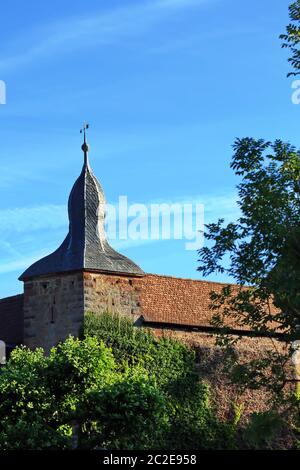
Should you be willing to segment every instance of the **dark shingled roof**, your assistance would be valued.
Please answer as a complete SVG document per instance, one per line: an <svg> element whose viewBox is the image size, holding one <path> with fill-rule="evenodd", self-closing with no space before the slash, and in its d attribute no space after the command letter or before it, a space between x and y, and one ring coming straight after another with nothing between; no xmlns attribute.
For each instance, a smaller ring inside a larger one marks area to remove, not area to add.
<svg viewBox="0 0 300 470"><path fill-rule="evenodd" d="M138 276L145 274L140 267L126 257L115 251L109 244L106 238L104 226L105 212L105 197L101 186L92 171L89 164L87 152L89 147L85 143L82 147L84 152L85 160L80 176L76 181L70 194L68 203L69 225L69 233L61 245L56 251L34 263L20 276L19 280L24 280L38 276L84 269L89 270Z"/></svg>

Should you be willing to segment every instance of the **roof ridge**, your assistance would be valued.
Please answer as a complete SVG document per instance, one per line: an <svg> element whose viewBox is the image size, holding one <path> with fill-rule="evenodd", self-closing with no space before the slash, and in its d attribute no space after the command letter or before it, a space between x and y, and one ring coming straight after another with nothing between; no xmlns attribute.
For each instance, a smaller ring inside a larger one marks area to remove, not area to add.
<svg viewBox="0 0 300 470"><path fill-rule="evenodd" d="M236 286L238 284L230 282L211 281L210 280L202 279L196 279L192 278L182 277L171 275L160 274L154 273L148 273L147 271L146 276L150 275L149 276L163 277L173 279L190 281L199 282L203 282L211 284L228 285Z"/></svg>

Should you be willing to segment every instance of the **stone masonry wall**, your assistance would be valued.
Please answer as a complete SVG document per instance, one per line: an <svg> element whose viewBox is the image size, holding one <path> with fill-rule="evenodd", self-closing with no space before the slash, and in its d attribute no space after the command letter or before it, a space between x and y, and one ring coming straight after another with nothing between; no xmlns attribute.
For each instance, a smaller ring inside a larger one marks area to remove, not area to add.
<svg viewBox="0 0 300 470"><path fill-rule="evenodd" d="M77 336L81 328L84 312L83 289L83 272L73 273L46 277L42 277L24 282L24 344L31 348L42 347L48 352L52 346L65 339L70 335Z"/></svg>
<svg viewBox="0 0 300 470"><path fill-rule="evenodd" d="M229 383L228 378L223 369L224 354L221 348L216 345L216 335L197 331L181 331L173 329L157 328L150 329L158 337L167 336L182 341L192 347L196 353L196 369L200 377L206 381L210 387L212 400L216 405L216 409L220 418L228 418L232 417L233 409L233 403L242 406L242 417L241 422L245 422L251 413L264 411L269 409L270 405L269 401L270 397L264 389L254 390L241 390L240 388ZM284 342L266 338L245 336L240 339L235 348L241 363L246 362L264 356L265 351L277 349L284 352L286 346ZM291 377L293 373L291 367Z"/></svg>
<svg viewBox="0 0 300 470"><path fill-rule="evenodd" d="M24 282L24 344L31 348L43 347L47 353L52 346L65 339L70 335L78 336L84 317L84 312L91 311L97 313L106 311L118 313L127 316L135 321L141 316L140 298L140 286L138 278L131 278L123 276L84 272L73 273L42 277Z"/></svg>
<svg viewBox="0 0 300 470"><path fill-rule="evenodd" d="M96 313L103 313L104 311L108 311L112 313L117 313L132 318L134 322L141 316L140 293L140 278L132 278L123 276L84 272L84 311L86 312L90 311Z"/></svg>

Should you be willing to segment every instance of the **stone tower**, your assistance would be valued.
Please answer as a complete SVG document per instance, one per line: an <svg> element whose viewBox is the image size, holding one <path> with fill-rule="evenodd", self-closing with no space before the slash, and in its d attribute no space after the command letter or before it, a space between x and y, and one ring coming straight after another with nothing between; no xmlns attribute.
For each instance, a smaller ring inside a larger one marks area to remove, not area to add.
<svg viewBox="0 0 300 470"><path fill-rule="evenodd" d="M68 203L69 231L64 241L56 251L31 265L18 279L24 281L24 344L32 348L43 346L47 352L54 345L63 340L69 335L78 335L86 311L102 312L106 310L115 311L137 319L139 315L138 279L144 275L143 271L132 261L114 250L107 241L104 225L105 219L105 198L102 188L91 169L88 156L89 147L86 142L85 125L84 128L84 141L82 148L84 155L84 162L82 170L71 191Z"/></svg>

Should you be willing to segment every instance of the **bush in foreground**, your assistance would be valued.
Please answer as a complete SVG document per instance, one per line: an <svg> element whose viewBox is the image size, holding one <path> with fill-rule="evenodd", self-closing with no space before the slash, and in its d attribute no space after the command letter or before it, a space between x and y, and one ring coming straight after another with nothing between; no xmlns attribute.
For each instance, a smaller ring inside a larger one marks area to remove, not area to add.
<svg viewBox="0 0 300 470"><path fill-rule="evenodd" d="M135 328L128 320L107 314L86 316L84 337L80 340L71 337L51 350L50 355L46 357L42 349L31 351L23 346L12 351L9 362L0 371L0 449L130 449L164 449L173 450L220 449L237 448L237 442L248 448L272 447L275 416L255 416L246 432L237 440L237 416L230 422L219 422L209 399L209 389L194 372L194 354L192 350L180 342L169 339L157 339L149 331ZM268 428L272 432L268 439Z"/></svg>
<svg viewBox="0 0 300 470"><path fill-rule="evenodd" d="M65 449L72 448L95 449L99 448L116 449L197 449L234 447L232 425L224 425L217 420L209 402L209 391L207 386L199 381L193 370L194 353L181 343L165 339L158 340L149 332L137 329L127 320L106 314L102 316L87 316L85 336L82 340L70 338L51 350L47 358L42 349L31 351L23 346L14 350L7 365L0 370L0 449Z"/></svg>
<svg viewBox="0 0 300 470"><path fill-rule="evenodd" d="M52 349L49 357L45 357L42 349L31 351L23 347L14 350L8 363L2 370L0 376L0 449L91 448L103 447L112 448L130 448L136 445L139 449L159 442L159 428L165 420L165 405L163 395L145 371L137 367L127 368L122 372L118 371L111 350L95 338L87 338L82 341L70 338L63 343Z"/></svg>

